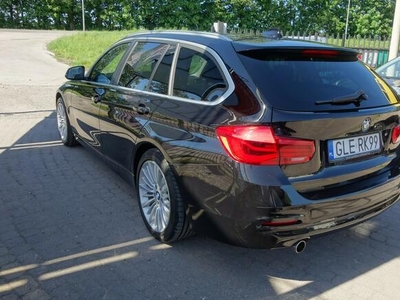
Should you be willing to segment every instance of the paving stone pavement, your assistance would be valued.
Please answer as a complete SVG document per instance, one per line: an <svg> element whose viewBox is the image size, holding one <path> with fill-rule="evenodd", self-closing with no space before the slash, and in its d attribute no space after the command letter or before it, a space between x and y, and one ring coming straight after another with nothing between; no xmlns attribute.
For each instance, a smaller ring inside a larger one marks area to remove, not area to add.
<svg viewBox="0 0 400 300"><path fill-rule="evenodd" d="M50 84L34 79L25 84L21 78L15 83L0 76L0 299L200 299L400 299L400 204L396 205L379 216L356 227L310 240L304 253L296 254L290 249L278 250L259 250L234 247L198 236L170 245L162 245L150 237L141 220L133 189L94 156L81 147L69 148L62 146L57 133L54 106L54 92L67 67L57 62L47 53L45 58L37 61L37 69L45 59L54 67L53 77L57 80ZM43 45L58 35L53 32L0 31L0 65L10 63L3 41L7 41L14 58L16 50L11 46L26 38L26 47ZM18 70L6 69L13 74Z"/></svg>

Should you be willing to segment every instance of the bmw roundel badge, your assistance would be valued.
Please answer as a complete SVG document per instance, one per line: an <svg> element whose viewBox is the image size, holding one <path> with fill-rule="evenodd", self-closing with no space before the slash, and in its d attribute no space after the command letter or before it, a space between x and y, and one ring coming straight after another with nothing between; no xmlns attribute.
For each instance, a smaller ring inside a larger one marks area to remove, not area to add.
<svg viewBox="0 0 400 300"><path fill-rule="evenodd" d="M362 123L361 130L362 128L362 132L364 132L368 131L371 125L371 119L372 118L368 117L364 119Z"/></svg>

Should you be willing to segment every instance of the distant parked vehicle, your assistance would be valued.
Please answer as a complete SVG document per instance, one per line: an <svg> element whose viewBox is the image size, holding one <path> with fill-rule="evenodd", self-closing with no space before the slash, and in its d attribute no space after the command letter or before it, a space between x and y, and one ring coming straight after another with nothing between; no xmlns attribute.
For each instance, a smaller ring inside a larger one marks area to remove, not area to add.
<svg viewBox="0 0 400 300"><path fill-rule="evenodd" d="M398 57L388 62L376 69L376 72L384 78L393 88L396 92L396 93L400 95L400 57Z"/></svg>
<svg viewBox="0 0 400 300"><path fill-rule="evenodd" d="M400 193L400 113L399 98L381 78L357 58L358 51L298 40L272 40L265 37L232 37L216 34L178 31L142 33L128 36L115 44L86 72L83 66L71 67L66 74L68 81L57 91L56 100L58 128L63 144L73 146L78 142L96 152L136 188L142 218L150 233L160 241L168 243L183 239L198 230L235 245L250 247L273 248L294 246L297 253L303 250L311 236L354 225L377 215L398 201Z"/></svg>

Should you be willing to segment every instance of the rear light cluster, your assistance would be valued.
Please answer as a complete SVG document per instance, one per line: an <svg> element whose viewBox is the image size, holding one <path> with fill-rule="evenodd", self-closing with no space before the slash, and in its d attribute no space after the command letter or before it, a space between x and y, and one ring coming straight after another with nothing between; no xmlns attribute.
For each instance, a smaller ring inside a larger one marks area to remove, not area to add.
<svg viewBox="0 0 400 300"><path fill-rule="evenodd" d="M248 126L221 126L216 129L217 135L224 148L231 158L242 163L257 165L285 165L306 163L311 160L315 152L315 148L314 141L277 136L271 127L267 126L257 126L252 125Z"/></svg>
<svg viewBox="0 0 400 300"><path fill-rule="evenodd" d="M396 143L400 142L400 125L397 125L397 126L393 128L392 132L391 141L392 143Z"/></svg>

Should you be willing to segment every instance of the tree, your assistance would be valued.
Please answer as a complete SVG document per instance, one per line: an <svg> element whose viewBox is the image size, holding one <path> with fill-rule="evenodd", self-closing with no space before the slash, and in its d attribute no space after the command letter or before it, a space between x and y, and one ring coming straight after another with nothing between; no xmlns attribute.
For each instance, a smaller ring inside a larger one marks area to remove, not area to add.
<svg viewBox="0 0 400 300"><path fill-rule="evenodd" d="M374 0L354 1L352 8L352 15L351 34L362 35L376 35L387 36L391 34L392 23L394 12L395 5L395 1L381 0L380 1Z"/></svg>
<svg viewBox="0 0 400 300"><path fill-rule="evenodd" d="M262 30L273 28L278 28L285 32L307 34L321 33L332 34L344 34L346 19L348 0L201 0L197 1L193 0L85 0L85 14L86 28L99 30L103 29L112 30L140 28L152 29L159 28L183 28L209 31L214 21L220 21L228 23L228 28L236 28ZM0 27L23 28L59 29L73 30L82 28L81 0L0 0ZM380 35L385 36L390 34L395 5L395 0L351 0L351 4L349 24L349 35Z"/></svg>

